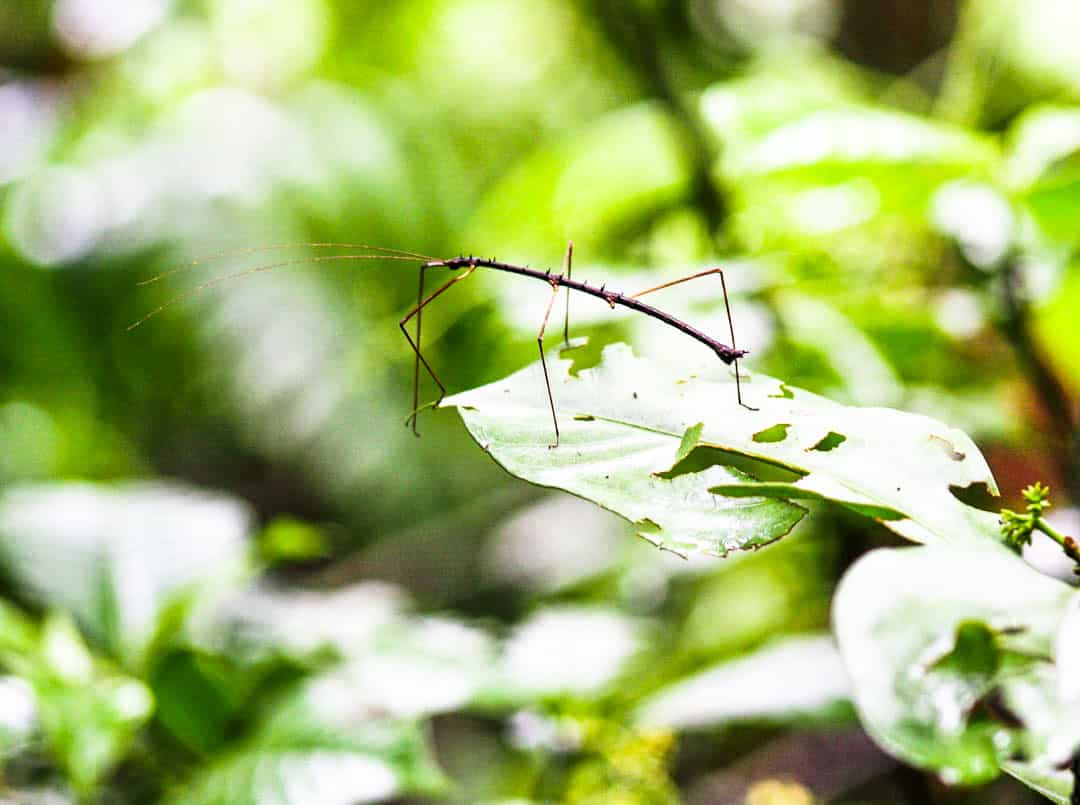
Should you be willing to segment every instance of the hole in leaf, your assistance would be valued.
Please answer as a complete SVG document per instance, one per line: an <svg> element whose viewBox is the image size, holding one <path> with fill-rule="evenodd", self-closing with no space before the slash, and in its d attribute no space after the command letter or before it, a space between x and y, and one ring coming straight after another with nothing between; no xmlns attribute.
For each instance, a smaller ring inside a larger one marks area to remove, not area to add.
<svg viewBox="0 0 1080 805"><path fill-rule="evenodd" d="M788 399L794 399L794 392L785 384L781 383L780 388L780 393L768 395L769 398Z"/></svg>
<svg viewBox="0 0 1080 805"><path fill-rule="evenodd" d="M683 475L702 472L712 466L723 466L743 473L753 480L769 482L791 483L808 474L784 465L746 456L742 454L707 445L698 445L667 471L655 473L655 476L667 480Z"/></svg>
<svg viewBox="0 0 1080 805"><path fill-rule="evenodd" d="M930 665L930 670L951 672L964 676L980 676L986 678L992 677L1000 667L1001 656L997 643L997 637L995 631L982 621L968 620L957 624L953 648Z"/></svg>
<svg viewBox="0 0 1080 805"><path fill-rule="evenodd" d="M692 426L688 427L684 433L676 454L675 462L677 463L686 458L697 444L703 430L704 424L700 422Z"/></svg>
<svg viewBox="0 0 1080 805"><path fill-rule="evenodd" d="M634 528L639 534L646 535L646 534L650 535L659 533L662 530L660 525L648 518L644 518L634 523Z"/></svg>
<svg viewBox="0 0 1080 805"><path fill-rule="evenodd" d="M559 346L558 353L560 358L572 360L568 372L571 377L578 377L581 371L595 367L601 362L602 354L604 347L611 342L619 340L619 333L617 329L601 327L590 328L591 338L572 338L569 346ZM601 337L604 330L608 331L609 337Z"/></svg>
<svg viewBox="0 0 1080 805"><path fill-rule="evenodd" d="M930 440L939 445L947 457L954 461L958 462L963 461L966 457L965 453L956 449L952 442L942 437L935 435L930 435Z"/></svg>
<svg viewBox="0 0 1080 805"><path fill-rule="evenodd" d="M847 436L831 431L818 442L808 450L827 452L833 450L847 440Z"/></svg>
<svg viewBox="0 0 1080 805"><path fill-rule="evenodd" d="M964 487L950 485L949 490L956 499L969 506L986 512L997 513L1001 507L1000 497L992 494L985 482L976 482Z"/></svg>
<svg viewBox="0 0 1080 805"><path fill-rule="evenodd" d="M785 424L778 424L764 430L758 432L753 435L753 441L760 443L770 443L781 442L787 438L787 431L791 424L783 423Z"/></svg>

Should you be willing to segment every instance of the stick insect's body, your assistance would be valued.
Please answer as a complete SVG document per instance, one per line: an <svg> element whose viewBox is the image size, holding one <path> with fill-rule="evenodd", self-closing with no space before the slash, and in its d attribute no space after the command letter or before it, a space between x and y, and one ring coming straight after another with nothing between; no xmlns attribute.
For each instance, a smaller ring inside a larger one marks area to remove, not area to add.
<svg viewBox="0 0 1080 805"><path fill-rule="evenodd" d="M613 308L620 305L644 314L671 326L710 348L724 363L729 365L749 352L723 343L664 311L640 301L634 296L606 290L604 286L598 288L566 276L487 259L462 256L443 261L434 261L424 264L426 268L445 267L455 271L475 267L485 267L545 281L555 288L564 287L602 299Z"/></svg>
<svg viewBox="0 0 1080 805"><path fill-rule="evenodd" d="M162 304L129 326L128 330L136 328L171 305L223 282L278 268L308 263L363 260L391 260L420 262L417 305L398 323L415 354L413 409L406 421L416 433L416 418L419 411L420 366L424 368L440 390L439 398L427 407L438 407L447 390L421 352L421 313L428 304L481 267L544 281L552 290L537 340L555 434L555 442L548 447L558 447L560 432L543 347L544 333L559 290L566 287L567 297L563 333L564 340L568 344L569 290L603 299L612 309L621 306L663 322L708 347L722 362L734 366L737 398L740 405L751 410L756 410L743 403L738 361L748 351L736 348L729 300L722 270L711 268L631 294L605 290L605 286L596 287L571 278L572 241L567 247L562 273L556 274L485 258L462 256L442 260L410 251L358 244L320 242L303 244L280 244L220 253L205 259L244 255L299 246L363 249L364 253L325 255L261 265L206 281ZM719 275L728 320L731 345L725 344L664 311L640 301L638 297L708 275ZM453 277L428 296L423 295L426 270L444 268L454 273ZM154 283L184 268L178 266L139 284ZM406 326L413 317L417 319L414 338ZM204 262L196 259L188 267Z"/></svg>
<svg viewBox="0 0 1080 805"><path fill-rule="evenodd" d="M557 274L489 259L470 256L461 256L444 260L429 260L421 265L417 305L400 321L399 326L415 352L413 410L408 420L416 433L416 415L419 410L419 373L421 364L440 389L440 397L431 405L437 408L447 391L421 352L421 312L425 306L457 283L465 279L480 267L532 278L548 283L552 291L537 338L539 352L555 435L555 442L547 446L553 448L559 445L560 431L543 346L544 333L558 292L564 286L568 291L566 317L564 321L564 341L568 342L569 290L577 291L603 300L613 309L618 305L641 313L671 326L708 347L726 364L734 365L737 397L740 406L756 411L742 401L738 359L749 352L735 347L734 331L723 271L718 268L709 269L629 295L614 291L607 291L605 286L589 286L587 282L573 280L570 275L573 242L568 245L562 273ZM640 301L637 297L697 278L714 274L719 275L728 317L731 345L719 341L670 314ZM424 276L426 269L445 268L458 273L429 296L424 297ZM406 326L414 316L417 320L415 340Z"/></svg>

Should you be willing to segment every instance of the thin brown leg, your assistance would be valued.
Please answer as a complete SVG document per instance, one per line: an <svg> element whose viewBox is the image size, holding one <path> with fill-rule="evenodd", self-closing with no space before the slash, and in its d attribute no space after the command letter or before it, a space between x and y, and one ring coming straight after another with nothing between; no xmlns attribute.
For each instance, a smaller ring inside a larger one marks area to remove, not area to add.
<svg viewBox="0 0 1080 805"><path fill-rule="evenodd" d="M552 292L537 339L546 388L553 421L556 439L554 444L548 444L549 450L558 447L560 439L560 434L555 409L543 347L543 339L547 323L559 291L559 286L552 282Z"/></svg>
<svg viewBox="0 0 1080 805"><path fill-rule="evenodd" d="M571 265L573 249L574 245L572 239L568 244L567 250L564 258L563 273L567 279L571 279ZM569 347L568 331L570 290L568 287L566 291L566 296L564 320L564 345Z"/></svg>
<svg viewBox="0 0 1080 805"><path fill-rule="evenodd" d="M469 277L475 270L476 266L471 266L467 270L451 279L426 298L419 302L399 323L399 327L415 353L417 362L423 365L440 390L438 399L431 405L436 408L447 392L445 387L421 352L418 341L414 341L408 332L406 325L414 316L418 316L427 305L455 284ZM414 433L418 434L416 424L418 410L418 383L414 390L414 407L406 421L407 426L411 424ZM419 340L419 326L417 336Z"/></svg>
<svg viewBox="0 0 1080 805"><path fill-rule="evenodd" d="M419 392L420 370L422 311L424 295L424 284L426 265L421 265L419 272L419 282L416 311L416 331L415 335L416 347L416 354L414 360L414 381L413 386L411 422L414 435L418 435L416 423L416 415L419 405Z"/></svg>
<svg viewBox="0 0 1080 805"><path fill-rule="evenodd" d="M638 298L647 294L699 278L716 274L720 276L723 295L728 322L732 349L736 348L733 321L723 270L719 268L711 268L646 289L631 296L628 298ZM739 405L752 411L760 410L744 403L741 396L741 380L738 359L732 361L734 368L736 382L737 400Z"/></svg>

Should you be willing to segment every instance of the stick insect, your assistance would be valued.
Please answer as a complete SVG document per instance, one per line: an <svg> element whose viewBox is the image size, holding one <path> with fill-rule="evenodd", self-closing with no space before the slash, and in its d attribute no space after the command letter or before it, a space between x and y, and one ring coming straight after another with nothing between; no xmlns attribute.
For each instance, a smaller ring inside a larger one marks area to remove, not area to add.
<svg viewBox="0 0 1080 805"><path fill-rule="evenodd" d="M569 346L569 292L574 291L601 299L613 309L622 306L667 324L709 348L724 363L734 367L738 405L750 410L758 410L743 402L738 360L749 352L736 347L732 315L723 269L710 268L630 294L608 290L605 285L591 287L587 282L572 279L573 241L566 249L562 271L558 274L471 255L442 259L409 251L359 244L318 242L314 243L279 244L214 254L179 268L175 268L144 281L140 285L151 284L184 269L217 258L238 256L302 246L364 249L369 253L314 256L261 265L206 281L160 305L127 328L133 330L169 307L213 286L257 273L287 266L335 261L368 260L391 260L420 262L417 303L398 323L414 354L412 410L405 422L418 436L417 419L419 412L428 408L437 408L446 395L446 388L422 352L422 312L429 304L481 267L540 280L551 286L551 294L536 338L555 437L549 448L558 448L561 435L543 347L544 334L560 290L566 288L563 334L564 342ZM640 297L699 278L719 275L732 344L725 344L666 312L640 301ZM423 406L419 405L420 370L421 365L439 388L437 400ZM445 268L455 275L425 297L425 277L427 270ZM407 324L416 318L414 334L410 334Z"/></svg>

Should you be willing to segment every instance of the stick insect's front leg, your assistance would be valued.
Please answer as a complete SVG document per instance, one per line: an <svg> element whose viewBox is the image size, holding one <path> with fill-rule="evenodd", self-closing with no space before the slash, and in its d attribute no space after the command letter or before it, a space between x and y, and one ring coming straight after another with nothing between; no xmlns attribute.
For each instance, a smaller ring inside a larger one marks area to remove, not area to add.
<svg viewBox="0 0 1080 805"><path fill-rule="evenodd" d="M414 372L413 408L405 424L411 426L415 435L419 435L416 422L419 409L419 368L421 363L440 390L438 398L431 406L436 408L446 395L446 389L420 350L421 330L421 311L431 302L459 282L469 277L475 270L476 266L472 265L467 270L451 279L426 298L423 298L424 271L427 266L421 266L420 273L418 303L399 323L399 327L415 353ZM406 325L413 317L417 318L416 340L409 334Z"/></svg>

